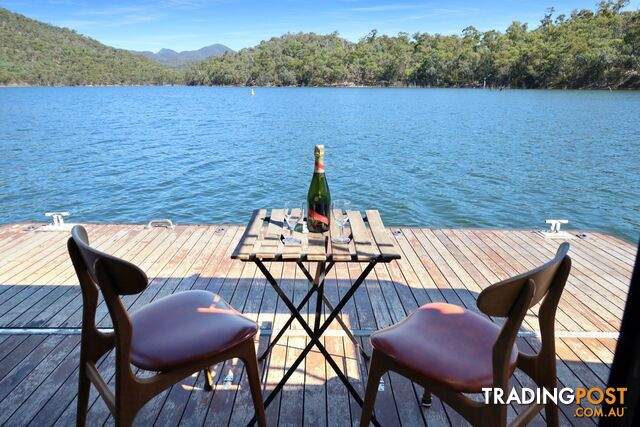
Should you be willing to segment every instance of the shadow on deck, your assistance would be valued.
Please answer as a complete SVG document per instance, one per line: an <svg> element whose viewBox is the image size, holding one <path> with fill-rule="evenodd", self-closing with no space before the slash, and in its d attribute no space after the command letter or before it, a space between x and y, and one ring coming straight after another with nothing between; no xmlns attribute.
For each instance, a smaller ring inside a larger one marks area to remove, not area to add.
<svg viewBox="0 0 640 427"><path fill-rule="evenodd" d="M12 300L16 304L0 318L5 331L12 327L14 333L0 335L0 422L18 426L33 423L41 425L68 425L74 423L79 351L79 336L76 329L80 326L81 296L77 286L54 287L37 285L28 287L1 285L0 289L1 307L6 309ZM235 360L218 365L213 369L216 386L213 392L203 391L204 380L201 374L188 377L147 404L136 419L136 425L245 425L254 412L242 363ZM270 425L356 425L361 411L319 352L312 351L276 400L266 409ZM570 337L571 333L558 331L557 346L559 387L605 387L616 340L605 335ZM419 406L422 388L395 374L384 376L384 391L378 394L375 413L383 425L461 425L465 422L457 413L436 399L429 410ZM251 280L213 277L199 282L208 284L199 288L219 293L249 317L259 322L262 330L257 342L260 352L265 349L272 335L288 318L289 313L271 287L258 278ZM261 366L265 397L308 342L300 326L294 323L293 330L284 337ZM366 380L366 363L357 357L355 347L334 321L323 342L361 394ZM202 277L159 278L143 294L123 298L132 313L148 302L169 294L195 288L181 285L197 283ZM357 298L345 308L343 318L355 331L362 345L370 352L368 337L371 330L360 326L368 321L358 310L358 300L368 298L364 287ZM521 351L534 354L541 342L535 337L537 317L530 311L517 343ZM112 424L108 410L93 389L87 425ZM567 425L593 425L592 419L575 418L575 405L561 405L561 422ZM349 288L350 280L327 282L327 293L333 304ZM47 328L34 334L22 334L12 319L19 307L32 300L31 310L22 310L22 328ZM295 299L306 291L304 280L284 280L283 289ZM114 381L113 353L109 353L99 365L104 377ZM517 371L510 383L513 388L534 387L534 383L522 372ZM100 327L109 328L111 324L105 305L100 304L97 317ZM477 294L466 289L450 289L453 294L465 294L475 300ZM406 284L378 281L379 286L393 289ZM513 419L521 408L513 404L508 412ZM30 290L21 302L17 302L18 290ZM544 425L543 415L539 415L530 425ZM400 313L386 313L391 318L406 316L404 310ZM54 304L47 305L48 296L58 296ZM177 281L177 287L167 287L167 280ZM233 289L224 290L224 283L235 283ZM142 377L150 373L138 372Z"/></svg>
<svg viewBox="0 0 640 427"><path fill-rule="evenodd" d="M24 225L0 226L0 425L67 425L74 424L79 342L82 300L65 248L66 233L25 233ZM476 310L476 297L487 285L527 270L551 258L560 242L546 240L529 231L497 230L440 230L402 227L393 237L402 252L402 259L385 265L379 264L343 311L343 317L367 349L369 333L397 322L423 304L434 301L444 301ZM175 230L145 229L138 225L91 225L87 227L95 247L135 263L148 273L151 285L140 295L124 297L124 302L131 312L160 297L190 289L206 289L217 293L260 325L259 350L266 348L272 330L279 330L290 314L254 265L228 259L244 229L237 226L178 226ZM573 268L558 310L556 326L556 338L559 387L602 387L607 381L636 249L631 245L598 233L590 233L590 239L572 239ZM231 361L214 367L216 386L213 392L204 392L202 375L191 376L147 404L136 420L137 425L243 425L254 414L241 362ZM269 425L352 425L357 423L361 412L319 352L312 351L277 400L267 409ZM383 425L462 425L459 415L436 400L428 411L420 407L421 388L394 374L383 377L385 390L378 395L375 412ZM282 339L260 369L267 394L306 344L304 332L294 323L294 331ZM325 345L361 392L367 368L357 360L354 347L334 321L324 339ZM308 290L308 283L294 265L272 263L268 267L295 304ZM362 270L358 264L338 264L326 279L325 292L334 305ZM527 315L517 344L522 351L533 352L539 347L537 317L533 311ZM113 424L106 407L93 390L88 425ZM594 419L574 417L575 407L563 405L560 418L563 424L594 425ZM112 354L108 354L99 366L106 378L113 378ZM511 382L516 389L533 384L523 373L517 371ZM103 303L97 313L99 327L110 328L110 319ZM536 417L531 425L545 424L542 416ZM513 418L520 408L512 406L508 415Z"/></svg>

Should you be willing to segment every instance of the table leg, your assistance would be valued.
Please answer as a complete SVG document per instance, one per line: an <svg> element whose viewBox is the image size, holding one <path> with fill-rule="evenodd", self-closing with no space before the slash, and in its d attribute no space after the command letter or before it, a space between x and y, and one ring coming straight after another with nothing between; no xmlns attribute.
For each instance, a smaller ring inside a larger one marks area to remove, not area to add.
<svg viewBox="0 0 640 427"><path fill-rule="evenodd" d="M365 351L361 347L355 336L353 334L340 315L338 314L335 319L338 322L354 345L358 346L362 355L367 359L369 358ZM297 262L298 265L305 275L309 281L313 283L313 279L308 271L301 262ZM335 308L325 295L323 293L322 298L324 303L330 311L335 311ZM328 273L329 268L326 273Z"/></svg>
<svg viewBox="0 0 640 427"><path fill-rule="evenodd" d="M351 341L359 350L361 354L367 361L370 357L364 350L356 338L351 331L346 325L343 321L339 313L335 318L342 327ZM335 308L326 297L323 293L324 303L331 312L335 311Z"/></svg>
<svg viewBox="0 0 640 427"><path fill-rule="evenodd" d="M346 304L364 281L366 277L375 266L376 261L371 261L351 287L343 297L321 326L313 331L293 304L261 261L257 260L256 264L293 315L300 323L309 336L311 340L267 398L264 403L266 408L280 391L288 380L311 349L315 345L323 355L338 377L343 383L356 402L362 407L363 403L362 399L349 380L344 374L319 339ZM317 300L322 303L323 287L324 276L323 280L317 290L321 296ZM373 416L371 422L378 427L379 425L378 421ZM319 312L316 308L317 315L315 320L319 325ZM248 425L252 425L256 422L255 415Z"/></svg>
<svg viewBox="0 0 640 427"><path fill-rule="evenodd" d="M317 287L317 296L315 313L314 324L314 332L318 333L317 332L320 326L320 322L323 302L322 298L324 295L324 284L325 272L320 270L324 270L325 263L318 263L316 274L313 283L314 285L318 284Z"/></svg>
<svg viewBox="0 0 640 427"><path fill-rule="evenodd" d="M321 270L319 264L318 266L316 275L321 278L321 282L316 282L310 275L307 269L300 263L298 263L302 268L305 275L313 285L296 308L298 312L305 306L315 291L318 289L319 283L324 283L324 279L335 263L331 262L327 268L323 262L322 265L322 275L318 276L318 274ZM259 358L259 360L264 360L268 354L277 343L295 319L295 315L292 314L288 320L287 320L274 339L269 343L267 348Z"/></svg>

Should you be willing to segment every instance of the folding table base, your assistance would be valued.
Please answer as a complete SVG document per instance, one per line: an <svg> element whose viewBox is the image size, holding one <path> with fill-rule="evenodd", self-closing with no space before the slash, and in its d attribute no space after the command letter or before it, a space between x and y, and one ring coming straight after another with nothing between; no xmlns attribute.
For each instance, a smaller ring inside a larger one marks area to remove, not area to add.
<svg viewBox="0 0 640 427"><path fill-rule="evenodd" d="M326 275L333 267L334 263L319 262L316 271L316 275L313 279L308 271L300 261L298 265L312 284L311 288L297 307L289 299L273 276L260 260L254 260L260 270L290 311L292 315L283 328L270 344L267 349L260 358L263 359L281 337L288 326L297 319L311 340L264 402L265 408L271 403L315 344L356 402L362 407L363 401L359 394L337 364L320 340L322 335L334 320L338 321L347 334L364 356L368 358L351 332L340 317L339 314L378 262L372 259L367 266L334 308L324 294L324 282ZM316 291L317 295L313 330L299 312L310 299ZM323 304L332 311L321 325L321 315ZM378 421L372 416L372 424L379 426ZM255 415L248 425L254 425L256 421Z"/></svg>
<svg viewBox="0 0 640 427"><path fill-rule="evenodd" d="M336 263L330 262L326 268L324 263L319 263L316 272L316 278L312 277L307 269L302 262L297 262L297 264L312 286L296 308L296 311L300 312L304 306L308 303L310 299L319 288L318 278L322 276L323 282L326 276ZM268 345L258 360L264 360L296 318L293 313L280 330L274 339ZM364 350L356 338L341 317L338 312L335 319L338 322L346 334L364 358L368 360L369 356ZM334 312L335 308L323 292L321 296L323 304L327 307L330 312ZM321 318L318 315L317 319Z"/></svg>

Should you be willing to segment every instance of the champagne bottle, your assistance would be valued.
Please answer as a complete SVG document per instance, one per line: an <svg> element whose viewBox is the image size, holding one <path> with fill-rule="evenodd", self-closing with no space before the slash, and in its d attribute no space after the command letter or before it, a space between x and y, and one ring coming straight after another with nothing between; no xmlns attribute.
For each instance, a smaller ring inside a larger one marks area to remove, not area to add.
<svg viewBox="0 0 640 427"><path fill-rule="evenodd" d="M307 206L307 224L310 232L325 232L329 230L330 207L331 203L330 193L325 174L324 159L324 145L316 145L314 150L315 160L314 172L308 193Z"/></svg>

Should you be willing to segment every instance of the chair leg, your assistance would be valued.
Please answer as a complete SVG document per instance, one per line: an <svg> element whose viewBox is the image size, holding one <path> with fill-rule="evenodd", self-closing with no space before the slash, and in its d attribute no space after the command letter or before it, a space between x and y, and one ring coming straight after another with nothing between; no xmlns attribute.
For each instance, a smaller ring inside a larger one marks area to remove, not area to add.
<svg viewBox="0 0 640 427"><path fill-rule="evenodd" d="M540 383L544 384L543 387L553 391L557 386L557 379L555 357L548 357L548 366L542 375L543 377L540 381ZM555 427L559 426L559 421L558 406L550 402L545 405L545 419L548 426ZM550 354L554 355L555 351Z"/></svg>
<svg viewBox="0 0 640 427"><path fill-rule="evenodd" d="M88 403L90 391L90 381L86 374L86 370L84 367L84 361L82 361L80 366L79 373L78 393L77 398L77 406L76 427L84 427L86 422L86 418L88 409Z"/></svg>
<svg viewBox="0 0 640 427"><path fill-rule="evenodd" d="M266 420L262 392L262 388L258 366L258 362L255 347L253 340L250 340L246 347L245 354L243 359L244 361L253 402L257 421L259 427L266 427Z"/></svg>
<svg viewBox="0 0 640 427"><path fill-rule="evenodd" d="M551 403L545 404L545 413L547 425L553 427L559 427L559 420L558 405ZM557 387L557 373L556 369L555 358L552 358L552 362L550 364L551 368L547 370L546 374L548 377L549 390L552 390Z"/></svg>
<svg viewBox="0 0 640 427"><path fill-rule="evenodd" d="M138 411L121 410L115 417L115 427L131 427L134 421Z"/></svg>
<svg viewBox="0 0 640 427"><path fill-rule="evenodd" d="M547 426L554 427L559 426L559 420L558 407L554 403L550 402L545 405L545 415Z"/></svg>
<svg viewBox="0 0 640 427"><path fill-rule="evenodd" d="M432 394L430 390L428 390L425 386L421 402L421 406L425 407L426 408L430 408L432 405Z"/></svg>
<svg viewBox="0 0 640 427"><path fill-rule="evenodd" d="M210 368L206 366L203 370L205 381L204 390L207 391L212 391L213 389L213 380Z"/></svg>
<svg viewBox="0 0 640 427"><path fill-rule="evenodd" d="M373 349L371 356L367 382L360 422L360 427L368 427L370 423L381 377L387 370L383 364L382 360L376 350Z"/></svg>

